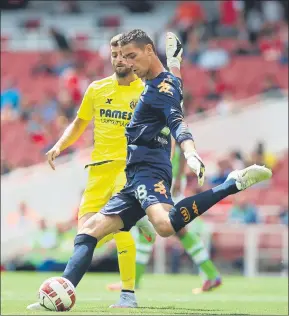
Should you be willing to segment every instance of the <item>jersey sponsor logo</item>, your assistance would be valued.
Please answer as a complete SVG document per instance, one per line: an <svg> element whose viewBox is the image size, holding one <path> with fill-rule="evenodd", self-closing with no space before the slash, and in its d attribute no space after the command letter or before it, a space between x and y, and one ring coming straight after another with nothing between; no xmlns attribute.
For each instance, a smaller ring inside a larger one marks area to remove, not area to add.
<svg viewBox="0 0 289 316"><path fill-rule="evenodd" d="M169 90L171 89L171 85L167 82L165 80L163 81L158 85L159 91L159 92L163 92L167 94L173 95L173 93Z"/></svg>
<svg viewBox="0 0 289 316"><path fill-rule="evenodd" d="M159 182L154 185L155 189L155 192L161 193L159 194L166 196L164 197L168 198L166 193L167 193L166 189L163 183L163 180Z"/></svg>
<svg viewBox="0 0 289 316"><path fill-rule="evenodd" d="M118 252L119 255L124 254L128 253L127 252L127 250L123 250L123 251Z"/></svg>
<svg viewBox="0 0 289 316"><path fill-rule="evenodd" d="M199 216L199 211L195 201L194 200L192 207L194 214L197 214L195 215Z"/></svg>
<svg viewBox="0 0 289 316"><path fill-rule="evenodd" d="M156 139L160 144L164 145L168 145L168 140L166 138L159 136L157 136Z"/></svg>
<svg viewBox="0 0 289 316"><path fill-rule="evenodd" d="M187 208L185 207L181 207L180 211L182 216L185 223L188 223L190 220L190 214Z"/></svg>
<svg viewBox="0 0 289 316"><path fill-rule="evenodd" d="M107 98L106 103L107 104L111 104L111 103L113 99Z"/></svg>
<svg viewBox="0 0 289 316"><path fill-rule="evenodd" d="M135 108L138 102L138 99L134 99L132 100L131 100L130 104L130 108L132 109L136 109Z"/></svg>
<svg viewBox="0 0 289 316"><path fill-rule="evenodd" d="M102 123L106 123L123 126L126 126L131 119L132 117L132 112L122 111L118 110L104 109L100 109L100 113L101 121Z"/></svg>

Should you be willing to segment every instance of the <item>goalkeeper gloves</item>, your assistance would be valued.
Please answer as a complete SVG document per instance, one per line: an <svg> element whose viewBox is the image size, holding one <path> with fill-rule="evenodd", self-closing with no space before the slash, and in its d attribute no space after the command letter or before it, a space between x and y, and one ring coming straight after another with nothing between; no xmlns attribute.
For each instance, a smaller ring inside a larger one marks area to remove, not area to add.
<svg viewBox="0 0 289 316"><path fill-rule="evenodd" d="M171 32L167 32L166 37L166 49L167 65L170 69L173 67L180 69L180 64L182 60L183 48L181 43L177 36L173 33Z"/></svg>
<svg viewBox="0 0 289 316"><path fill-rule="evenodd" d="M204 184L205 174L205 166L202 160L195 150L192 152L186 153L185 151L184 155L185 157L188 165L197 176L198 178L198 182L199 186L202 186Z"/></svg>

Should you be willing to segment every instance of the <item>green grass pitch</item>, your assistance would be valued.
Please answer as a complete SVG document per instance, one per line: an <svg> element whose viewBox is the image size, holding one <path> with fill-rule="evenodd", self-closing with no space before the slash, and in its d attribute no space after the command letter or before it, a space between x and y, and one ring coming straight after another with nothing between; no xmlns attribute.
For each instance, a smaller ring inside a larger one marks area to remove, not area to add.
<svg viewBox="0 0 289 316"><path fill-rule="evenodd" d="M136 309L108 309L109 305L115 303L120 293L114 292L108 292L105 288L106 284L118 280L118 274L90 274L85 276L77 289L77 298L75 307L68 313L72 315L120 315L124 314L141 315L194 315L204 314L209 315L213 314L230 315L288 315L288 278L263 277L257 278L250 278L227 276L223 278L224 283L221 288L210 293L205 293L197 295L192 294L192 288L200 286L200 280L197 276L185 275L146 275L141 290L137 291L137 296L140 308ZM56 274L37 273L3 272L1 276L1 315L42 315L55 314L55 312L31 312L26 310L27 305L36 301L38 287L47 278Z"/></svg>

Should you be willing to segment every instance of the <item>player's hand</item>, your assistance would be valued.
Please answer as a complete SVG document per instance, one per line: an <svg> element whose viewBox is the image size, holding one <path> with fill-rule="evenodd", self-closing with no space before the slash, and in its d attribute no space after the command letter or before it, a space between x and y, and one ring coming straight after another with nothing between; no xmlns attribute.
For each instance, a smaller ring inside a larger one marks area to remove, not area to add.
<svg viewBox="0 0 289 316"><path fill-rule="evenodd" d="M182 60L183 48L181 42L175 34L171 32L167 32L166 37L166 48L167 66L171 69L172 67L176 67L180 70L180 64Z"/></svg>
<svg viewBox="0 0 289 316"><path fill-rule="evenodd" d="M184 154L187 161L188 166L190 167L192 171L196 174L198 178L198 182L199 186L202 186L204 184L205 174L205 166L202 160L195 150L194 152L187 153L185 152Z"/></svg>
<svg viewBox="0 0 289 316"><path fill-rule="evenodd" d="M49 150L46 154L47 158L47 160L52 169L55 170L55 166L53 161L54 161L57 156L59 156L60 152L60 149L57 147L53 147L53 148Z"/></svg>

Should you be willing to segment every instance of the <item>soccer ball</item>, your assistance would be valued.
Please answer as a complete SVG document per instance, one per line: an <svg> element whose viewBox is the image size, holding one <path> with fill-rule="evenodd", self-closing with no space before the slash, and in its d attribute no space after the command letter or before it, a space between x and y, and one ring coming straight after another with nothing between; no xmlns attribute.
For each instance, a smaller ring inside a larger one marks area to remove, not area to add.
<svg viewBox="0 0 289 316"><path fill-rule="evenodd" d="M39 304L48 310L53 311L67 311L71 309L74 305L76 300L76 296L75 289L72 283L68 280L62 277L52 277L43 282L39 289Z"/></svg>

